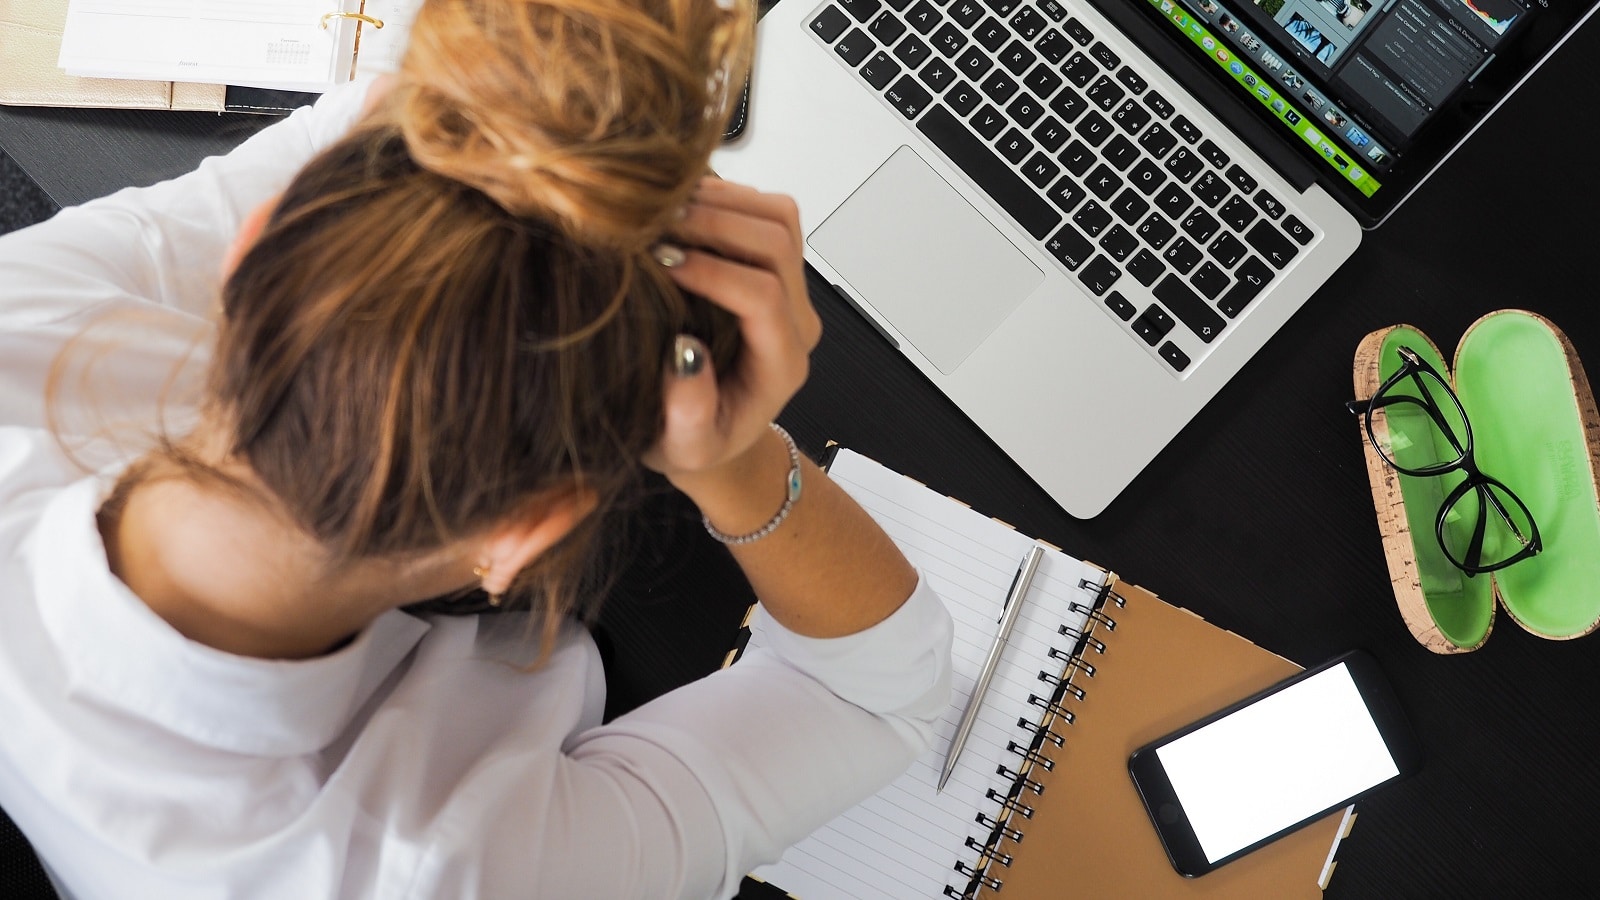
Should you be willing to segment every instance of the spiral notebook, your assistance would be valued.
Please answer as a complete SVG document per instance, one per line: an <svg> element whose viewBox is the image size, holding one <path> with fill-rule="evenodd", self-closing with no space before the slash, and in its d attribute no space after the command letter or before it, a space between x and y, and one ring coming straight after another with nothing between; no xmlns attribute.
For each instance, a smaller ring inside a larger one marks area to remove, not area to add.
<svg viewBox="0 0 1600 900"><path fill-rule="evenodd" d="M842 898L1038 897L1317 896L1332 874L1334 851L1354 820L1348 808L1201 878L1188 880L1172 870L1127 773L1127 757L1137 747L1296 672L1299 667L1048 544L966 747L943 793L935 791L947 747L993 640L1007 588L1025 553L1039 542L849 450L835 447L829 472L888 532L948 605L955 620L954 698L936 730L934 745L903 777L790 849L777 864L758 869L752 876L803 900ZM760 647L764 638L757 627L747 643Z"/></svg>

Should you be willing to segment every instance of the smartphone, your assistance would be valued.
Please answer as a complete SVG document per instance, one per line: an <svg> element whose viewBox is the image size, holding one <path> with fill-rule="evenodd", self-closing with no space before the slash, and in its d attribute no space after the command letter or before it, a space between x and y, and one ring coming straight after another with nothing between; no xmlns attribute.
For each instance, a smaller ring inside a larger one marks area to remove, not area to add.
<svg viewBox="0 0 1600 900"><path fill-rule="evenodd" d="M1130 775L1176 871L1188 877L1200 876L1350 803L1378 786L1413 774L1421 765L1421 748L1386 677L1372 655L1354 650L1298 675L1136 750L1129 759Z"/></svg>

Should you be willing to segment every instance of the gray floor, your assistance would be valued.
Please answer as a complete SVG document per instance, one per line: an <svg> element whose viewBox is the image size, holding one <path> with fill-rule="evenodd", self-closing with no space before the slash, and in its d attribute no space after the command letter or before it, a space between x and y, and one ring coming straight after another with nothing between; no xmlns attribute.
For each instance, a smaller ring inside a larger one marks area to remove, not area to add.
<svg viewBox="0 0 1600 900"><path fill-rule="evenodd" d="M0 234L31 225L48 217L56 211L57 207L9 157L0 151Z"/></svg>

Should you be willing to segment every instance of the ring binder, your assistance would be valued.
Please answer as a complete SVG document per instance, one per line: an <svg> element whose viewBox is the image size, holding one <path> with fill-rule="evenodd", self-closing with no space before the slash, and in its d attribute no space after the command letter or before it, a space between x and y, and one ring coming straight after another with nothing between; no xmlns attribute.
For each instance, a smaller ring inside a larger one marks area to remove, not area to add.
<svg viewBox="0 0 1600 900"><path fill-rule="evenodd" d="M965 886L946 885L945 896L961 900L973 900L980 891L1001 892L1003 882L990 872L993 862L1009 868L1009 860L999 847L1004 839L1018 844L1024 835L1021 825L1033 817L1033 808L1020 800L1025 790L1040 795L1044 786L1031 776L1034 771L1052 771L1055 763L1048 750L1065 746L1066 737L1056 729L1056 722L1075 723L1077 714L1067 704L1084 701L1085 689L1072 681L1079 676L1094 678L1095 668L1082 657L1089 649L1104 655L1107 646L1095 633L1114 631L1116 622L1102 610L1107 601L1123 605L1110 586L1116 577L1107 572L1104 583L1081 579L1076 586L1091 599L1070 601L1068 611L1084 618L1079 630L1063 622L1057 633L1073 638L1072 651L1049 647L1046 658L1062 662L1059 673L1040 669L1037 680L1053 686L1049 697L1030 693L1027 702L1043 711L1035 722L1019 716L1016 726L1030 736L1024 741L1009 741L1006 749L1022 758L1017 770L1001 764L995 772L1010 782L1005 789L990 788L984 796L998 806L994 815L979 812L975 822L990 829L985 841L969 836L965 846L979 852L973 861L958 860L953 869L969 877Z"/></svg>

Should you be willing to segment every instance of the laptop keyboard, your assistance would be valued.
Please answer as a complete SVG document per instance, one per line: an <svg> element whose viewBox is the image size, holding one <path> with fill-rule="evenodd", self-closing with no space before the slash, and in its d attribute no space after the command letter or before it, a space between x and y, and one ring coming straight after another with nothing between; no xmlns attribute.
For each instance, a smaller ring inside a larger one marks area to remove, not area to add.
<svg viewBox="0 0 1600 900"><path fill-rule="evenodd" d="M1161 94L1057 0L832 0L806 19L809 28L839 59L965 174L1175 373L1184 373L1316 235L1312 229Z"/></svg>

